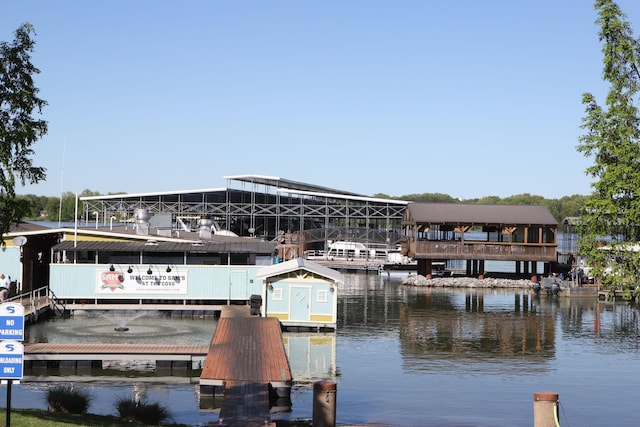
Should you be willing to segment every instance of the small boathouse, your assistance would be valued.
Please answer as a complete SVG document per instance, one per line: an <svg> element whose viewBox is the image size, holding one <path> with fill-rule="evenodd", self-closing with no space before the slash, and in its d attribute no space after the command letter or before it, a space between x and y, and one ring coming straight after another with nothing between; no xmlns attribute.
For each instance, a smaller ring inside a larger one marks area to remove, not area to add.
<svg viewBox="0 0 640 427"><path fill-rule="evenodd" d="M256 278L264 281L266 290L263 314L267 317L277 317L284 328L294 328L299 327L321 329L335 329L337 320L337 289L340 284L344 284L344 279L342 274L335 270L301 258L291 260L265 267L258 271Z"/></svg>
<svg viewBox="0 0 640 427"><path fill-rule="evenodd" d="M515 273L519 275L534 275L537 271L537 263L544 262L544 270L547 275L557 261L557 235L558 223L546 207L527 205L484 205L432 203L410 203L405 211L402 226L407 239L404 249L405 255L417 260L417 273L428 278L433 274L433 263L451 260L461 260L466 262L464 274L471 276L483 277L485 273L485 260L503 261L513 261L515 265Z"/></svg>

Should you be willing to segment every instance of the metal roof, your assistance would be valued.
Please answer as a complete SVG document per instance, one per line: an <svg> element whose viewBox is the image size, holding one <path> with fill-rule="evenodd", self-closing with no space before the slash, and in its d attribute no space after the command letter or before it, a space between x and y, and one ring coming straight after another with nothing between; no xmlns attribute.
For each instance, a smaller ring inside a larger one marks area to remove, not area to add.
<svg viewBox="0 0 640 427"><path fill-rule="evenodd" d="M286 274L300 270L305 270L315 274L329 279L338 283L344 283L344 277L340 272L313 262L300 258L296 258L284 262L261 268L256 274L256 278L267 278Z"/></svg>
<svg viewBox="0 0 640 427"><path fill-rule="evenodd" d="M53 250L79 251L80 250L122 252L177 252L182 253L186 252L195 253L241 253L272 254L276 246L277 242L271 242L248 238L232 239L223 239L219 237L210 241L185 242L181 241L172 242L168 241L144 242L140 241L75 241L71 240L60 242L52 247Z"/></svg>
<svg viewBox="0 0 640 427"><path fill-rule="evenodd" d="M234 176L225 176L224 179L266 185L286 189L314 192L365 197L367 196L361 194L334 189L327 187L311 184L290 180L278 177L255 175L236 175Z"/></svg>
<svg viewBox="0 0 640 427"><path fill-rule="evenodd" d="M410 222L415 223L442 224L493 225L536 225L557 226L557 221L545 206L531 205L490 205L427 203L412 203L407 206Z"/></svg>
<svg viewBox="0 0 640 427"><path fill-rule="evenodd" d="M167 196L176 195L183 195L194 194L211 193L222 192L226 191L226 188L210 188L206 189L198 189L188 190L168 191L155 192L137 193L126 193L105 195L93 196L83 196L78 199L85 201L114 199L116 200L126 198L140 198L160 196L167 195Z"/></svg>

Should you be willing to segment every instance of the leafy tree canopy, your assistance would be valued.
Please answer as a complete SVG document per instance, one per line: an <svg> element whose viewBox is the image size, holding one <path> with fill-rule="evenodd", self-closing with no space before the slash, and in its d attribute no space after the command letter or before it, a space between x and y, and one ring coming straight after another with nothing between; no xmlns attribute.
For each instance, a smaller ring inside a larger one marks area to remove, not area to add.
<svg viewBox="0 0 640 427"><path fill-rule="evenodd" d="M578 228L581 235L580 244L580 253L587 255L595 276L609 289L611 296L616 288L624 288L632 293L636 291L640 262L640 251L633 250L640 237L640 142L638 109L636 105L640 83L638 60L640 56L640 42L634 38L630 24L616 3L610 0L597 0L594 5L598 13L599 39L602 43L603 63L603 79L610 85L603 107L591 93L584 93L583 100L586 110L582 126L586 133L580 137L577 150L595 161L585 172L594 178L593 192L585 201L585 213L581 216Z"/></svg>
<svg viewBox="0 0 640 427"><path fill-rule="evenodd" d="M47 103L38 97L39 89L34 85L33 75L40 72L31 62L31 56L35 43L30 36L35 33L31 24L24 24L16 30L13 43L0 42L0 233L3 234L9 231L11 226L33 210L27 198L17 197L15 191L16 180L23 185L30 183L36 183L46 178L44 168L32 165L33 152L31 145L47 133L47 122L33 117L35 113L40 114Z"/></svg>

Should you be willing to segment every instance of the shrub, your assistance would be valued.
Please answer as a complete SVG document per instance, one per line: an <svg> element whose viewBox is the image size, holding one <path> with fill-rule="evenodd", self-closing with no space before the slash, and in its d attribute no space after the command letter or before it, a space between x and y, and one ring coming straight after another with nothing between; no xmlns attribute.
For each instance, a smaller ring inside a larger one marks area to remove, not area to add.
<svg viewBox="0 0 640 427"><path fill-rule="evenodd" d="M124 421L148 425L158 425L171 418L170 412L168 410L157 403L150 403L144 400L139 400L128 398L119 398L116 402L116 408L121 419L126 420Z"/></svg>
<svg viewBox="0 0 640 427"><path fill-rule="evenodd" d="M81 389L74 388L73 385L67 384L63 384L48 389L46 398L50 411L77 414L86 413L90 405L91 397L89 393Z"/></svg>

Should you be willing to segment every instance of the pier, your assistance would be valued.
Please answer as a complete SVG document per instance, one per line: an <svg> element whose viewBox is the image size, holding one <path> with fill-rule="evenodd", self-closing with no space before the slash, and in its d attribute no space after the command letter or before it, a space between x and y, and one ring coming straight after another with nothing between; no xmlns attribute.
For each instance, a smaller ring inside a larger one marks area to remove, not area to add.
<svg viewBox="0 0 640 427"><path fill-rule="evenodd" d="M219 417L221 426L262 426L270 421L271 406L283 399L290 403L290 391L292 383L292 377L288 359L284 348L280 323L277 318L266 318L251 316L248 306L228 306L223 309L202 370L200 380L200 397L207 396L215 402L215 397L222 398Z"/></svg>
<svg viewBox="0 0 640 427"><path fill-rule="evenodd" d="M194 365L200 365L207 354L208 346L198 345L133 344L81 343L24 343L24 355L25 371L45 371L51 367L57 366L62 370L73 372L96 369L103 369L104 361L130 361L137 360L154 361L158 372L178 372L182 374L191 371Z"/></svg>

